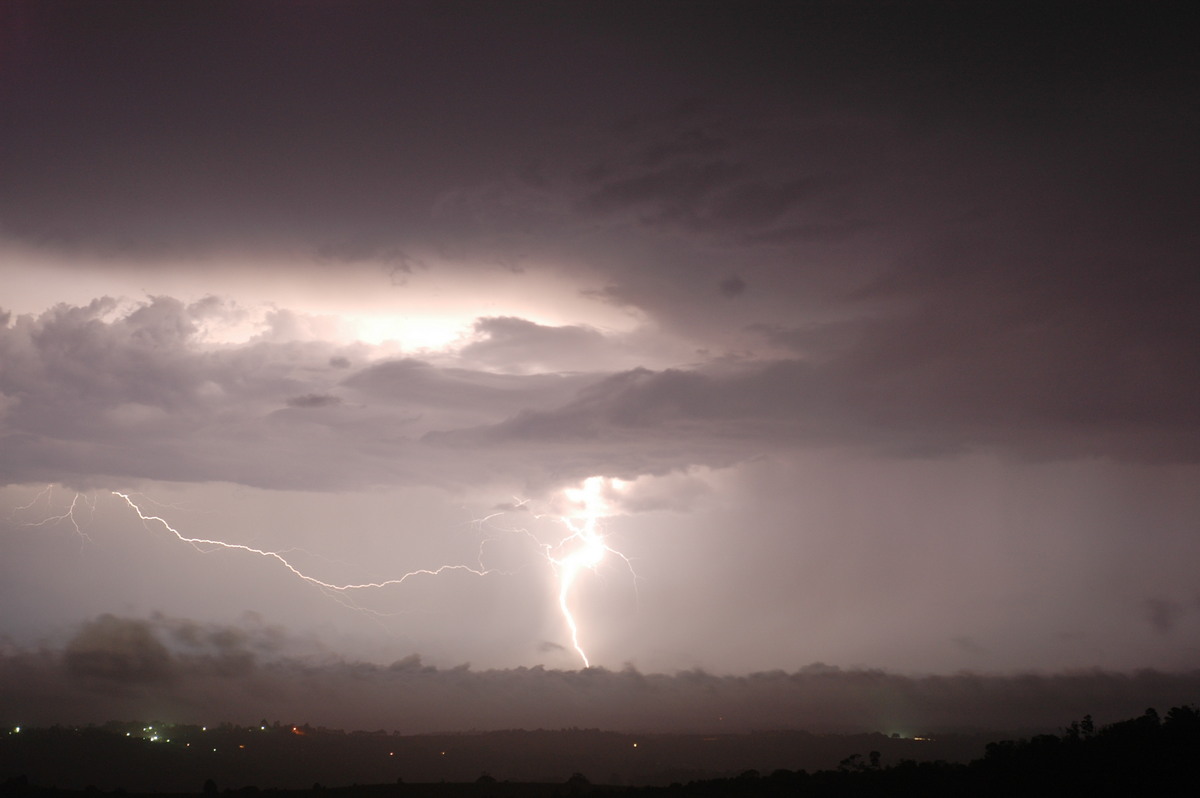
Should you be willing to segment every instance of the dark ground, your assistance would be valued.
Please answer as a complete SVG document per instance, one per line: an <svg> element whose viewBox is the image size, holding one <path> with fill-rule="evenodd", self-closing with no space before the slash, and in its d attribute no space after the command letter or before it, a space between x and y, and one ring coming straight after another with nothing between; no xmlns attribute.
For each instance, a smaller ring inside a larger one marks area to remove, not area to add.
<svg viewBox="0 0 1200 798"><path fill-rule="evenodd" d="M1055 733L988 743L965 757L950 753L974 748L979 740L964 736L929 742L872 735L817 735L789 732L721 736L671 735L638 736L583 730L404 736L376 733L349 733L299 727L217 728L106 725L102 728L14 730L0 737L0 798L98 798L101 794L159 796L269 796L273 798L525 798L621 795L708 796L1021 796L1138 796L1171 798L1200 795L1200 709L1174 707L1161 717L1151 708L1139 717L1096 729L1088 716ZM786 759L794 764L763 768L754 765ZM832 756L839 756L837 763L802 766ZM303 784L313 773L327 777ZM541 778L520 775L542 770Z"/></svg>
<svg viewBox="0 0 1200 798"><path fill-rule="evenodd" d="M0 779L23 774L32 785L70 789L126 790L132 792L198 792L210 778L222 789L265 788L306 789L317 783L326 785L458 782L472 782L486 774L497 781L562 784L575 773L584 774L591 782L625 786L661 785L735 775L751 769L767 774L779 769L832 769L850 755L880 751L883 764L908 759L965 762L983 755L985 744L996 735L955 735L929 740L890 738L881 734L821 735L792 731L730 735L653 734L635 735L592 730L522 731L403 736L381 732L346 732L288 725L220 728L112 723L103 727L26 730L0 737Z"/></svg>

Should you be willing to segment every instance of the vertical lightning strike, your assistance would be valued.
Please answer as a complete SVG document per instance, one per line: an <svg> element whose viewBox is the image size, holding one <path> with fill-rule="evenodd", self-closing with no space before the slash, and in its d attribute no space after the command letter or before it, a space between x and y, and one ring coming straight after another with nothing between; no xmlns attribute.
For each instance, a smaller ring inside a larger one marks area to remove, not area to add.
<svg viewBox="0 0 1200 798"><path fill-rule="evenodd" d="M600 519L615 513L606 496L620 489L623 483L615 479L591 476L580 488L564 489L563 494L575 508L574 512L557 518L570 533L555 544L542 543L528 530L514 530L529 536L536 544L558 577L558 606L570 635L572 646L587 669L590 661L581 643L579 625L571 608L570 598L581 569L595 570L609 554L619 557L632 570L632 564L626 556L608 545L600 529ZM240 551L273 560L296 577L315 586L334 597L357 591L397 586L416 576L436 576L449 571L463 571L479 577L496 572L483 565L483 541L480 548L478 567L459 564L444 565L433 569L416 569L395 578L380 581L342 584L325 581L302 571L281 552L213 539L186 536L162 517L145 512L129 494L112 490L112 495L120 498L134 511L145 526L157 525L204 554L223 549ZM70 510L59 518L70 518L74 523L74 501ZM477 521L481 528L500 512ZM349 601L351 608L363 609ZM523 506L526 501L519 501L516 506Z"/></svg>
<svg viewBox="0 0 1200 798"><path fill-rule="evenodd" d="M603 494L606 484L616 490L622 483L618 480L606 480L602 477L592 477L585 480L581 488L564 490L564 496L581 507L579 515L574 518L564 516L561 520L572 533L552 549L547 547L546 555L559 576L558 604L570 634L573 647L583 662L585 668L590 667L590 662L579 640L579 629L568 600L577 576L582 569L596 569L608 553L616 555L630 565L628 558L608 546L598 528L599 518L611 514ZM569 549L566 554L555 554L565 549Z"/></svg>
<svg viewBox="0 0 1200 798"><path fill-rule="evenodd" d="M569 630L573 647L582 659L585 668L590 666L590 662L579 641L578 625L571 611L568 600L571 589L580 570L584 568L594 568L602 561L607 548L595 531L593 518L585 519L584 528L578 528L568 519L563 520L574 533L559 548L573 540L578 540L580 545L568 554L561 557L547 556L559 572L560 585L558 599L560 609Z"/></svg>

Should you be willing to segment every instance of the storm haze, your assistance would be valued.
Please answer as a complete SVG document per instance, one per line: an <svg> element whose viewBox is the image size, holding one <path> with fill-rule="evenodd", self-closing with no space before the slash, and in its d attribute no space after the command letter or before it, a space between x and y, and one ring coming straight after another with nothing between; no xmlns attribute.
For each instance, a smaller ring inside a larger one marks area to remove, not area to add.
<svg viewBox="0 0 1200 798"><path fill-rule="evenodd" d="M1019 727L1196 702L1200 651L1200 262L1197 60L1180 3L607 2L10 2L0 5L0 655L5 723L97 722L146 714L184 723L213 710L350 727L416 730L579 726L617 729Z"/></svg>

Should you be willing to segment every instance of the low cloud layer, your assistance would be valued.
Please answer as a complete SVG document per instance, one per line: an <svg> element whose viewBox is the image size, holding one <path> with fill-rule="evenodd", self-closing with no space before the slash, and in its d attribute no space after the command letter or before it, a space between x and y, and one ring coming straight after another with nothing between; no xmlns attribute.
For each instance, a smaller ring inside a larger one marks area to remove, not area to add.
<svg viewBox="0 0 1200 798"><path fill-rule="evenodd" d="M876 670L843 669L816 664L792 672L776 671L722 677L697 670L650 675L633 669L565 671L531 668L504 670L428 667L415 655L384 666L325 657L281 657L258 648L245 628L222 629L159 617L149 620L102 616L85 623L64 650L8 651L0 659L0 694L5 723L98 722L115 718L197 723L256 722L260 717L352 729L392 729L407 733L473 729L597 728L621 731L733 732L780 729L921 733L955 730L1056 729L1088 713L1102 723L1138 714L1148 706L1163 708L1193 701L1200 692L1200 673L1082 671L999 676L972 673L916 677Z"/></svg>

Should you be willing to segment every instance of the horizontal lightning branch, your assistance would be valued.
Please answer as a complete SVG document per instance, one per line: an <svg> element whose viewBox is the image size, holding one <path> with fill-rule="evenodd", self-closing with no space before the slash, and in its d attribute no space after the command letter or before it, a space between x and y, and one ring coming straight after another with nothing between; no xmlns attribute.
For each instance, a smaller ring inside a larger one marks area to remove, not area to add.
<svg viewBox="0 0 1200 798"><path fill-rule="evenodd" d="M568 489L563 493L580 509L575 516L558 518L567 527L569 534L554 545L542 543L527 530L520 530L532 538L553 570L559 582L558 605L571 639L572 646L585 666L590 668L590 661L580 642L580 630L570 606L570 595L581 569L595 570L609 552L618 557L632 570L632 564L626 556L608 546L598 527L598 519L608 514L609 508L604 498L604 487L616 488L619 482L592 476L578 489ZM218 549L237 550L274 560L298 578L323 590L340 594L399 585L416 576L434 576L453 571L461 571L483 577L495 571L482 566L482 550L478 568L462 564L445 565L432 569L417 569L395 578L379 581L340 584L321 580L302 571L280 552L214 539L186 536L161 516L148 514L126 493L112 490L112 495L122 498L145 524L156 523L180 540L205 553ZM73 519L74 502L72 508L63 516ZM495 515L484 518L480 525Z"/></svg>
<svg viewBox="0 0 1200 798"><path fill-rule="evenodd" d="M486 569L476 569L466 565L446 565L433 569L419 569L406 573L399 577L383 581L354 584L337 584L324 581L311 576L301 571L278 552L260 549L245 545L210 539L187 537L169 524L166 520L159 516L145 514L137 504L126 494L114 491L113 495L118 496L126 501L143 522L156 522L181 541L197 547L204 546L243 551L275 560L300 579L322 588L340 592L383 588L401 584L412 577L424 575L433 576L449 571L465 571L482 577L491 572Z"/></svg>

